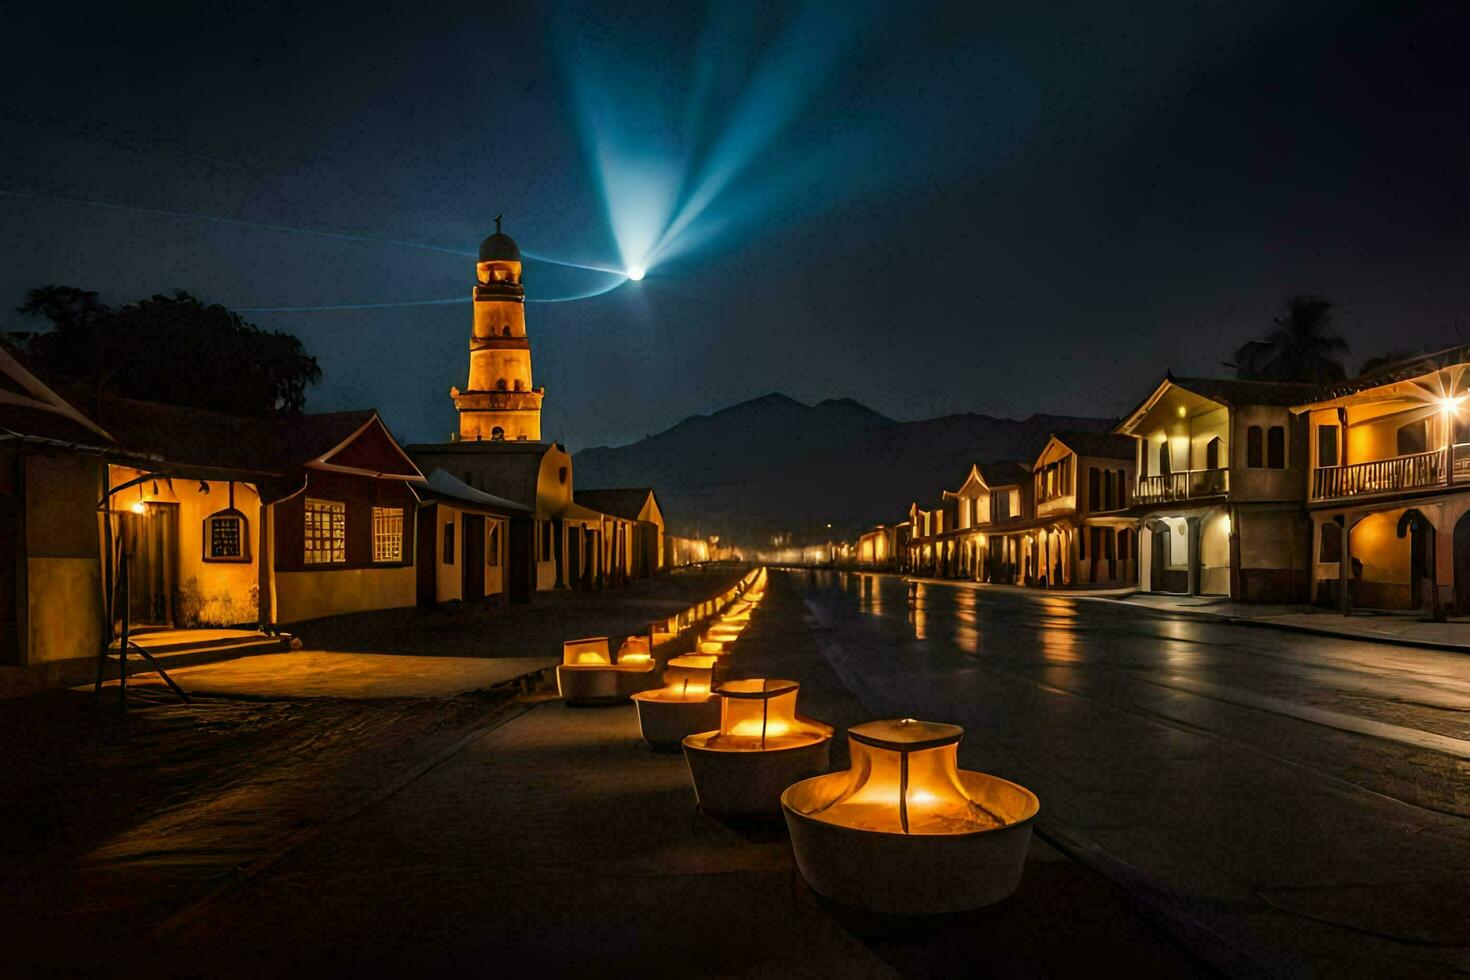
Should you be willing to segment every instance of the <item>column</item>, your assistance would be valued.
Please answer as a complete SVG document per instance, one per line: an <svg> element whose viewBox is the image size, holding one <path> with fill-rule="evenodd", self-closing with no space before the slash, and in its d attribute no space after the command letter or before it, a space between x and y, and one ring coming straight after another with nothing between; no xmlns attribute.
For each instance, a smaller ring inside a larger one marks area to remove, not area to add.
<svg viewBox="0 0 1470 980"><path fill-rule="evenodd" d="M1188 560L1188 595L1199 596L1201 587L1201 527L1202 519L1197 516L1186 517Z"/></svg>

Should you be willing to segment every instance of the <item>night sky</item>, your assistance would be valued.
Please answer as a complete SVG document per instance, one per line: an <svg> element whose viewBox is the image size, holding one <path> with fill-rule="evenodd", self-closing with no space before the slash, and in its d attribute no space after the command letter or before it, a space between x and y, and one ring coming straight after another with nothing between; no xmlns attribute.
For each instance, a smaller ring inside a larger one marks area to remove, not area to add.
<svg viewBox="0 0 1470 980"><path fill-rule="evenodd" d="M0 171L0 300L9 311L31 286L54 282L94 288L112 303L176 288L240 309L469 299L475 247L498 214L527 253L621 270L693 200L689 216L639 284L606 273L529 261L527 295L544 300L617 287L593 298L528 307L536 381L547 388L543 433L574 448L628 442L694 415L777 389L807 401L849 396L900 420L961 411L1117 415L1142 398L1163 373L1218 373L1236 344L1266 329L1279 301L1295 291L1332 297L1355 363L1381 350L1470 342L1470 126L1470 6L1330 3L1081 4L1048 16L1026 4L656 5L360 5L322 10L182 3L135 14L124 5L5 5ZM457 304L248 315L254 323L300 334L326 372L309 408L377 407L403 440L442 439L456 426L447 388L465 383L470 310ZM442 248L299 234L256 226L275 225ZM231 223L74 203L80 201L231 219Z"/></svg>

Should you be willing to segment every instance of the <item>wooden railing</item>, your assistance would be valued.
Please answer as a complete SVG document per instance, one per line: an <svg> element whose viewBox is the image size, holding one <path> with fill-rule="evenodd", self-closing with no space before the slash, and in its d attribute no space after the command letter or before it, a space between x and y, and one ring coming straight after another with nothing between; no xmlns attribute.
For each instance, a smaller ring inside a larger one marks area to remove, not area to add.
<svg viewBox="0 0 1470 980"><path fill-rule="evenodd" d="M1430 488L1446 484L1447 450L1441 449L1426 452L1355 464L1314 469L1312 498L1318 500Z"/></svg>
<svg viewBox="0 0 1470 980"><path fill-rule="evenodd" d="M1222 495L1229 491L1228 469L1193 470L1139 478L1134 498L1137 503L1149 503L1180 500Z"/></svg>

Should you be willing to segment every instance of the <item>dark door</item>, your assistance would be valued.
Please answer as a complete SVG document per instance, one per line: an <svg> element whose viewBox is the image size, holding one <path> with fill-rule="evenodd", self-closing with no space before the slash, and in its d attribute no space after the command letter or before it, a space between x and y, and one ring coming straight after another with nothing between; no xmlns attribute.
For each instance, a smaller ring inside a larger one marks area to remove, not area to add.
<svg viewBox="0 0 1470 980"><path fill-rule="evenodd" d="M533 535L534 521L527 518L514 518L510 521L508 544L504 573L509 584L509 598L515 602L529 602L535 588L535 561L533 555Z"/></svg>
<svg viewBox="0 0 1470 980"><path fill-rule="evenodd" d="M1168 541L1166 535L1171 533L1167 525L1160 523L1150 527L1151 554L1149 591L1160 592L1166 591L1164 583L1167 567L1167 551Z"/></svg>
<svg viewBox="0 0 1470 980"><path fill-rule="evenodd" d="M436 546L438 539L436 531L438 506L433 504L418 511L415 555L417 600L420 605L431 605L437 601L437 565Z"/></svg>
<svg viewBox="0 0 1470 980"><path fill-rule="evenodd" d="M581 528L571 527L567 531L569 538L566 550L568 563L567 578L568 587L575 590L583 589L584 585L581 579L583 563L582 564L583 550L579 540L582 534Z"/></svg>
<svg viewBox="0 0 1470 980"><path fill-rule="evenodd" d="M143 514L128 510L119 515L123 547L127 552L130 626L174 626L174 597L177 586L178 509L176 504L148 503L143 506Z"/></svg>
<svg viewBox="0 0 1470 980"><path fill-rule="evenodd" d="M484 598L485 576L485 521L483 515L463 514L462 519L461 539L462 599L466 602L481 602Z"/></svg>
<svg viewBox="0 0 1470 980"><path fill-rule="evenodd" d="M1453 549L1456 603L1460 613L1465 614L1470 613L1470 512L1458 519L1453 534Z"/></svg>

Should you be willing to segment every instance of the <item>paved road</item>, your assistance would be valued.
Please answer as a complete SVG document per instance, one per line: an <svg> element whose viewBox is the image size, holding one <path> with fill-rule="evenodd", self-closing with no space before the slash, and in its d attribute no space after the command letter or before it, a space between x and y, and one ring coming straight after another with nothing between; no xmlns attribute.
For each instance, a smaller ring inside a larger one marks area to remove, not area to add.
<svg viewBox="0 0 1470 980"><path fill-rule="evenodd" d="M1462 655L1316 637L1210 622L1058 596L920 584L911 600L906 582L893 576L789 572L802 586L824 657L866 709L876 716L910 715L966 725L961 762L1020 781L1042 797L1044 830L1171 910L1226 969L1404 974L1470 969L1470 659Z"/></svg>

